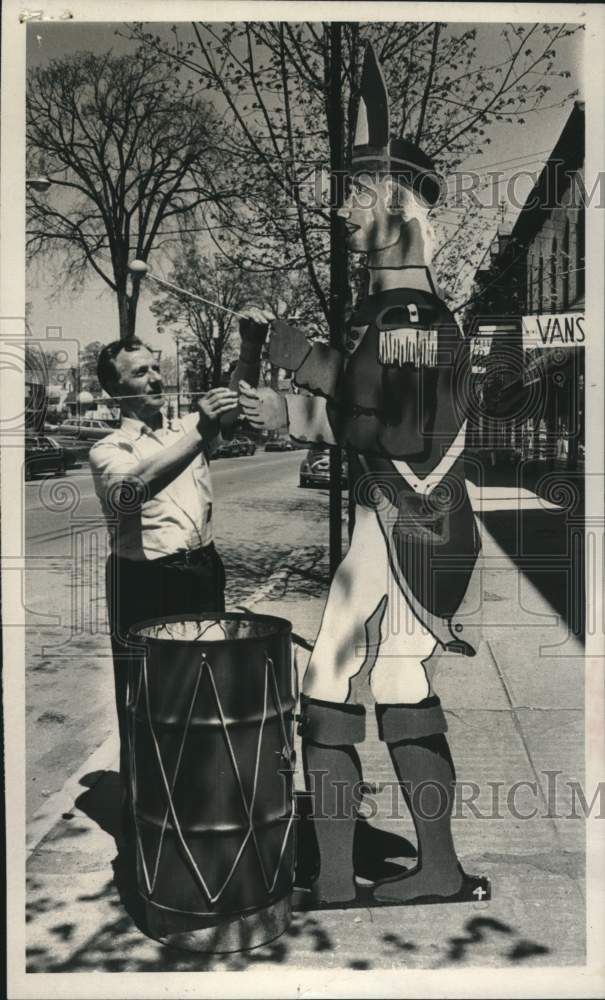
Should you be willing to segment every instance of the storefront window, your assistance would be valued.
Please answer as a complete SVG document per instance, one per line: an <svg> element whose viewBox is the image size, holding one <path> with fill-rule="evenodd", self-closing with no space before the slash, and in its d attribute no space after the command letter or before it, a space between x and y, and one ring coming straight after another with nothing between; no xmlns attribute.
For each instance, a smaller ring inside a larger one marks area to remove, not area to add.
<svg viewBox="0 0 605 1000"><path fill-rule="evenodd" d="M562 284L563 308L567 309L569 305L570 271L571 265L569 254L570 231L569 218L566 218L563 241L562 256Z"/></svg>
<svg viewBox="0 0 605 1000"><path fill-rule="evenodd" d="M542 253L540 253L538 271L538 312L543 313L544 297L544 270Z"/></svg>
<svg viewBox="0 0 605 1000"><path fill-rule="evenodd" d="M584 267L585 269L585 211L584 206L581 206L578 213L576 233L576 299L584 294L585 288Z"/></svg>
<svg viewBox="0 0 605 1000"><path fill-rule="evenodd" d="M557 238L554 236L552 243L550 262L550 311L554 314L557 310L557 261L558 247Z"/></svg>

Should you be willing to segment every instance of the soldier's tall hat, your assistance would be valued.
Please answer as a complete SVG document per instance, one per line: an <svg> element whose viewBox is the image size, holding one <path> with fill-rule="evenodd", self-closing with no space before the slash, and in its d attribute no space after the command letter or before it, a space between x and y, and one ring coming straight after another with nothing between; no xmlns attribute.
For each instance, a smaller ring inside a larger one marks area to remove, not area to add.
<svg viewBox="0 0 605 1000"><path fill-rule="evenodd" d="M390 138L390 118L388 90L373 45L369 41L366 45L360 88L360 98L350 170L352 174L381 172L391 174L410 187L429 205L436 205L441 192L441 180L431 159L415 144L404 138Z"/></svg>

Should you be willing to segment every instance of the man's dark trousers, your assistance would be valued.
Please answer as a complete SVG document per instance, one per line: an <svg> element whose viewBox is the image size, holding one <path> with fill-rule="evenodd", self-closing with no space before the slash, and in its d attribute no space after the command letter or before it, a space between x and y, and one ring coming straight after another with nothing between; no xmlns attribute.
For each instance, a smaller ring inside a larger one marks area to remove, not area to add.
<svg viewBox="0 0 605 1000"><path fill-rule="evenodd" d="M223 564L212 543L196 553L196 562L189 564L162 559L141 561L127 560L110 554L106 566L106 591L114 667L115 692L120 741L120 772L125 791L129 786L127 703L128 669L134 650L126 644L130 627L138 622L171 615L210 614L222 613L225 609L224 597L225 575Z"/></svg>

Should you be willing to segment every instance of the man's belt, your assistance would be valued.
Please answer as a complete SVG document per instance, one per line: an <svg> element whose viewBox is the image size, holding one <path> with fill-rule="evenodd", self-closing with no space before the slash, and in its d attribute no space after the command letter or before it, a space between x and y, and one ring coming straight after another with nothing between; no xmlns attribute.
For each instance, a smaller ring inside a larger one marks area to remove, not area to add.
<svg viewBox="0 0 605 1000"><path fill-rule="evenodd" d="M153 564L187 566L194 566L207 562L213 557L215 550L214 543L212 542L207 545L191 550L184 550L153 560Z"/></svg>

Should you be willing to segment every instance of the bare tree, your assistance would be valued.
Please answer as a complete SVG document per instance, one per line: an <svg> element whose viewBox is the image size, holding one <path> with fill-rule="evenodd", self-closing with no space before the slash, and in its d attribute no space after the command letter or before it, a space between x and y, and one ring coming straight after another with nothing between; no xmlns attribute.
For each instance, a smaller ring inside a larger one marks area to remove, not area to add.
<svg viewBox="0 0 605 1000"><path fill-rule="evenodd" d="M29 71L27 101L27 133L29 170L47 172L53 181L49 193L28 192L28 251L31 256L59 257L61 277L76 287L93 271L117 294L120 337L129 338L134 335L140 282L129 275L128 264L131 258L147 259L152 249L174 240L202 203L220 200L230 192L217 189L214 178L219 175L218 127L216 114L197 96L192 80L181 82L179 67L160 62L150 48L142 48L125 57L81 53Z"/></svg>
<svg viewBox="0 0 605 1000"><path fill-rule="evenodd" d="M164 384L170 386L176 386L178 379L177 377L178 373L176 356L170 355L166 355L162 353L160 365L162 379Z"/></svg>
<svg viewBox="0 0 605 1000"><path fill-rule="evenodd" d="M79 355L79 382L80 388L90 392L96 397L101 397L102 389L97 376L97 364L98 356L104 345L101 341L93 341L83 346Z"/></svg>
<svg viewBox="0 0 605 1000"><path fill-rule="evenodd" d="M329 318L329 207L316 199L317 163L330 164L328 97L330 73L329 24L273 22L175 25L175 45L168 45L138 25L132 35L174 66L180 66L219 97L228 127L227 147L240 179L238 200L201 207L210 237L227 261L251 273L281 272L289 276L304 270L324 318ZM434 158L442 174L449 175L470 155L484 156L497 124L521 124L547 106L554 82L571 74L559 66L556 46L578 28L562 24L502 25L490 62L480 59L477 27L414 22L349 24L343 24L343 90L345 102L345 151L350 154L354 137L364 42L371 38L383 65L390 92L393 134L412 139ZM445 224L445 247L436 262L437 271L448 275L448 282L465 272L462 264L480 252L481 215L461 199L453 206L451 197L445 200L455 217ZM567 93L553 101L558 106L573 96Z"/></svg>
<svg viewBox="0 0 605 1000"><path fill-rule="evenodd" d="M238 319L233 313L238 311L252 298L249 283L240 271L222 261L217 261L212 254L200 250L193 237L185 236L174 258L170 278L171 282L207 300L208 305L174 292L164 292L151 304L151 310L156 317L159 332L171 327L177 333L192 337L197 341L195 348L188 346L185 351L190 367L199 368L198 381L202 370L210 370L211 385L220 385L224 363L237 354L236 338L232 335L238 331ZM199 358L197 365L193 365L192 355L195 351Z"/></svg>

